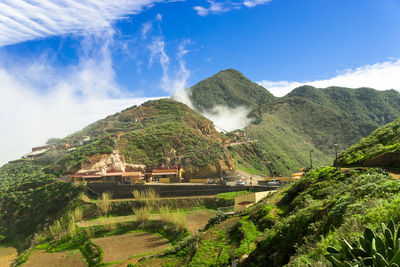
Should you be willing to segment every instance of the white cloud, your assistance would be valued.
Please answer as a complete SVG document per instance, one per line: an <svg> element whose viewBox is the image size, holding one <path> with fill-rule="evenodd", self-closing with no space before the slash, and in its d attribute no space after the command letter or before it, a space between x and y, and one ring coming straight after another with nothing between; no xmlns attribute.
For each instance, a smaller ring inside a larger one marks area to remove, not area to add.
<svg viewBox="0 0 400 267"><path fill-rule="evenodd" d="M63 137L99 119L133 105L137 105L154 98L139 98L134 95L125 93L116 83L109 47L112 40L107 35L99 40L100 37L87 37L82 44L91 52L85 52L80 56L78 64L65 67L55 67L46 55L30 62L26 61L19 63L6 64L9 62L13 62L14 58L8 58L4 55L0 57L0 62L7 62L0 64L0 92L2 96L0 100L0 130L1 134L0 145L2 152L0 156L0 166L7 161L18 158L23 154L29 152L31 147L41 145L50 137Z"/></svg>
<svg viewBox="0 0 400 267"><path fill-rule="evenodd" d="M265 80L258 82L259 84L267 89L276 96L283 96L285 95L294 89L302 85L310 85L319 88L325 88L331 86L337 86L353 88L368 87L380 90L385 90L394 89L400 91L400 59L398 60L363 66L355 69L347 69L340 74L329 79L303 82L289 81L271 81Z"/></svg>
<svg viewBox="0 0 400 267"><path fill-rule="evenodd" d="M242 129L251 123L251 119L246 116L250 113L250 109L243 107L230 108L225 106L214 106L212 110L208 112L201 113L207 118L212 121L217 128L217 130L232 131L238 129Z"/></svg>
<svg viewBox="0 0 400 267"><path fill-rule="evenodd" d="M208 7L198 6L194 6L193 8L197 13L200 16L206 16L210 14L219 14L223 13L228 12L235 9L241 9L242 7L246 7L251 8L260 5L266 4L272 1L273 0L252 0L230 1L219 1L207 0L207 1L209 5Z"/></svg>
<svg viewBox="0 0 400 267"><path fill-rule="evenodd" d="M273 0L245 0L244 2L243 0L243 5L244 5L248 7L254 7L258 5L261 5L266 4L272 1Z"/></svg>
<svg viewBox="0 0 400 267"><path fill-rule="evenodd" d="M112 23L116 20L125 18L125 16L139 13L143 10L162 0L115 0L111 1L97 0L55 0L51 1L39 0L34 1L12 0L4 0L0 2L0 47L25 41L53 36L69 34L82 35L90 35L106 28L111 29Z"/></svg>

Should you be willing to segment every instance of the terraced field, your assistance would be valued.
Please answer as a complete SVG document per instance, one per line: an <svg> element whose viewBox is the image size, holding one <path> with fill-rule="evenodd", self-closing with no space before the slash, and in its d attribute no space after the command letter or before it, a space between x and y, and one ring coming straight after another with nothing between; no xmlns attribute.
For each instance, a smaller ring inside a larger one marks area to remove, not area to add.
<svg viewBox="0 0 400 267"><path fill-rule="evenodd" d="M80 251L78 250L67 251L63 252L47 253L42 250L34 250L29 256L28 260L23 264L23 267L72 267L70 266L79 267L85 267L87 266L81 255Z"/></svg>
<svg viewBox="0 0 400 267"><path fill-rule="evenodd" d="M157 251L161 251L169 246L168 240L164 238L157 235L143 232L139 233L131 233L122 235L110 236L93 239L93 242L103 250L103 262L107 263L119 261L124 261L132 257L144 254L153 253Z"/></svg>

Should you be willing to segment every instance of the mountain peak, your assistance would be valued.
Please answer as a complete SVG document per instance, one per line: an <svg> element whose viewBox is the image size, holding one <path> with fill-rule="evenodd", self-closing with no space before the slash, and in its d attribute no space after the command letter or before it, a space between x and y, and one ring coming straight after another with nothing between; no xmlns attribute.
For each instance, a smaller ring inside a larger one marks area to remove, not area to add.
<svg viewBox="0 0 400 267"><path fill-rule="evenodd" d="M240 72L237 70L231 68L219 72L216 74L204 80L189 88L188 91L190 99L197 110L204 111L208 111L219 105L231 108L235 108L239 106L244 106L252 109L257 107L262 104L270 103L276 99L271 93L261 86L251 81Z"/></svg>

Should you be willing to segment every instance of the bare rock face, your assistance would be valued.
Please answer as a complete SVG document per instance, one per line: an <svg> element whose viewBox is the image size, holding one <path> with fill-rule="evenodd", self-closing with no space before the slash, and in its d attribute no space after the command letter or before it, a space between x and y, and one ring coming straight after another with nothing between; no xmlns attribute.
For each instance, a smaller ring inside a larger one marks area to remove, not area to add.
<svg viewBox="0 0 400 267"><path fill-rule="evenodd" d="M126 172L141 171L145 171L146 166L141 164L130 164L126 163L124 157L121 157L118 150L114 150L112 154L108 155L96 155L92 157L86 162L82 166L80 173L91 173L104 174L108 172Z"/></svg>
<svg viewBox="0 0 400 267"><path fill-rule="evenodd" d="M229 172L236 171L236 167L234 162L232 158L228 157L224 158L226 159L222 159L217 162L213 164L208 164L202 167L194 167L186 168L184 167L183 177L186 178L216 178L224 175Z"/></svg>

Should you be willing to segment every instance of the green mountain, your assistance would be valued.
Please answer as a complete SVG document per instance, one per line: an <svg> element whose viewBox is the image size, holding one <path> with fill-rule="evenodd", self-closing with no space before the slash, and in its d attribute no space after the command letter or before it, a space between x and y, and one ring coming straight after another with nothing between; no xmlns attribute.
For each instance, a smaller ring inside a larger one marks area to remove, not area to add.
<svg viewBox="0 0 400 267"><path fill-rule="evenodd" d="M388 123L400 116L400 93L394 90L380 91L369 88L362 88L354 89L339 87L330 87L323 89L307 86L303 86L293 90L285 97L291 97L296 96L304 98L330 109L336 113L346 115L360 121L364 121L368 123L373 123L377 127Z"/></svg>
<svg viewBox="0 0 400 267"><path fill-rule="evenodd" d="M272 94L259 85L250 81L243 74L236 70L232 69L227 69L216 74L211 77L206 79L187 89L188 95L196 110L201 112L206 111L210 111L214 106L221 105L233 108L240 106L244 106L253 109L262 104L268 104L273 102L275 98Z"/></svg>
<svg viewBox="0 0 400 267"><path fill-rule="evenodd" d="M356 140L358 140L369 133L374 129L371 125L353 120L347 116L336 113L329 109L302 98L296 97L290 97L292 98L282 99L264 109L261 113L260 123L247 126L244 131L253 139L259 141L255 144L267 153L268 170L263 171L271 176L288 175L301 168L310 166L310 151L312 151L313 163L313 167L324 166L332 163L335 153L335 149L334 144L339 143L340 145L339 149L350 145ZM239 156L245 156L247 153L239 151ZM261 171L261 168L254 168Z"/></svg>
<svg viewBox="0 0 400 267"><path fill-rule="evenodd" d="M188 93L194 107L201 112L210 112L217 104L233 108L243 105L250 108L249 117L253 117L253 123L244 129L247 135L258 142L244 148L236 147L231 149L232 154L241 169L264 175L288 175L302 167L310 166L310 151L312 150L315 158L314 166L330 165L335 158L335 143L339 153L370 133L378 127L387 123L400 116L400 93L394 90L380 91L369 88L354 89L338 87L332 87L321 89L309 86L303 86L295 89L285 97L281 98L274 97L265 89L247 79L238 71L230 69L221 72L189 88ZM250 155L253 151L258 151L257 155L261 155L260 161Z"/></svg>
<svg viewBox="0 0 400 267"><path fill-rule="evenodd" d="M145 164L148 172L157 167L167 167L182 166L184 170L184 177L215 177L226 171L234 170L235 166L230 155L223 145L224 136L216 131L212 122L192 110L182 103L169 99L161 99L147 102L140 106L130 108L89 125L81 131L67 137L62 141L68 143L75 143L84 136L90 136L94 141L73 151L46 168L47 172L59 175L74 172L89 164L98 160L99 155L110 154L116 149L128 164Z"/></svg>
<svg viewBox="0 0 400 267"><path fill-rule="evenodd" d="M384 167L400 168L400 117L394 121L377 129L371 134L358 142L339 155L337 162L340 166L366 166L371 167L375 166Z"/></svg>

